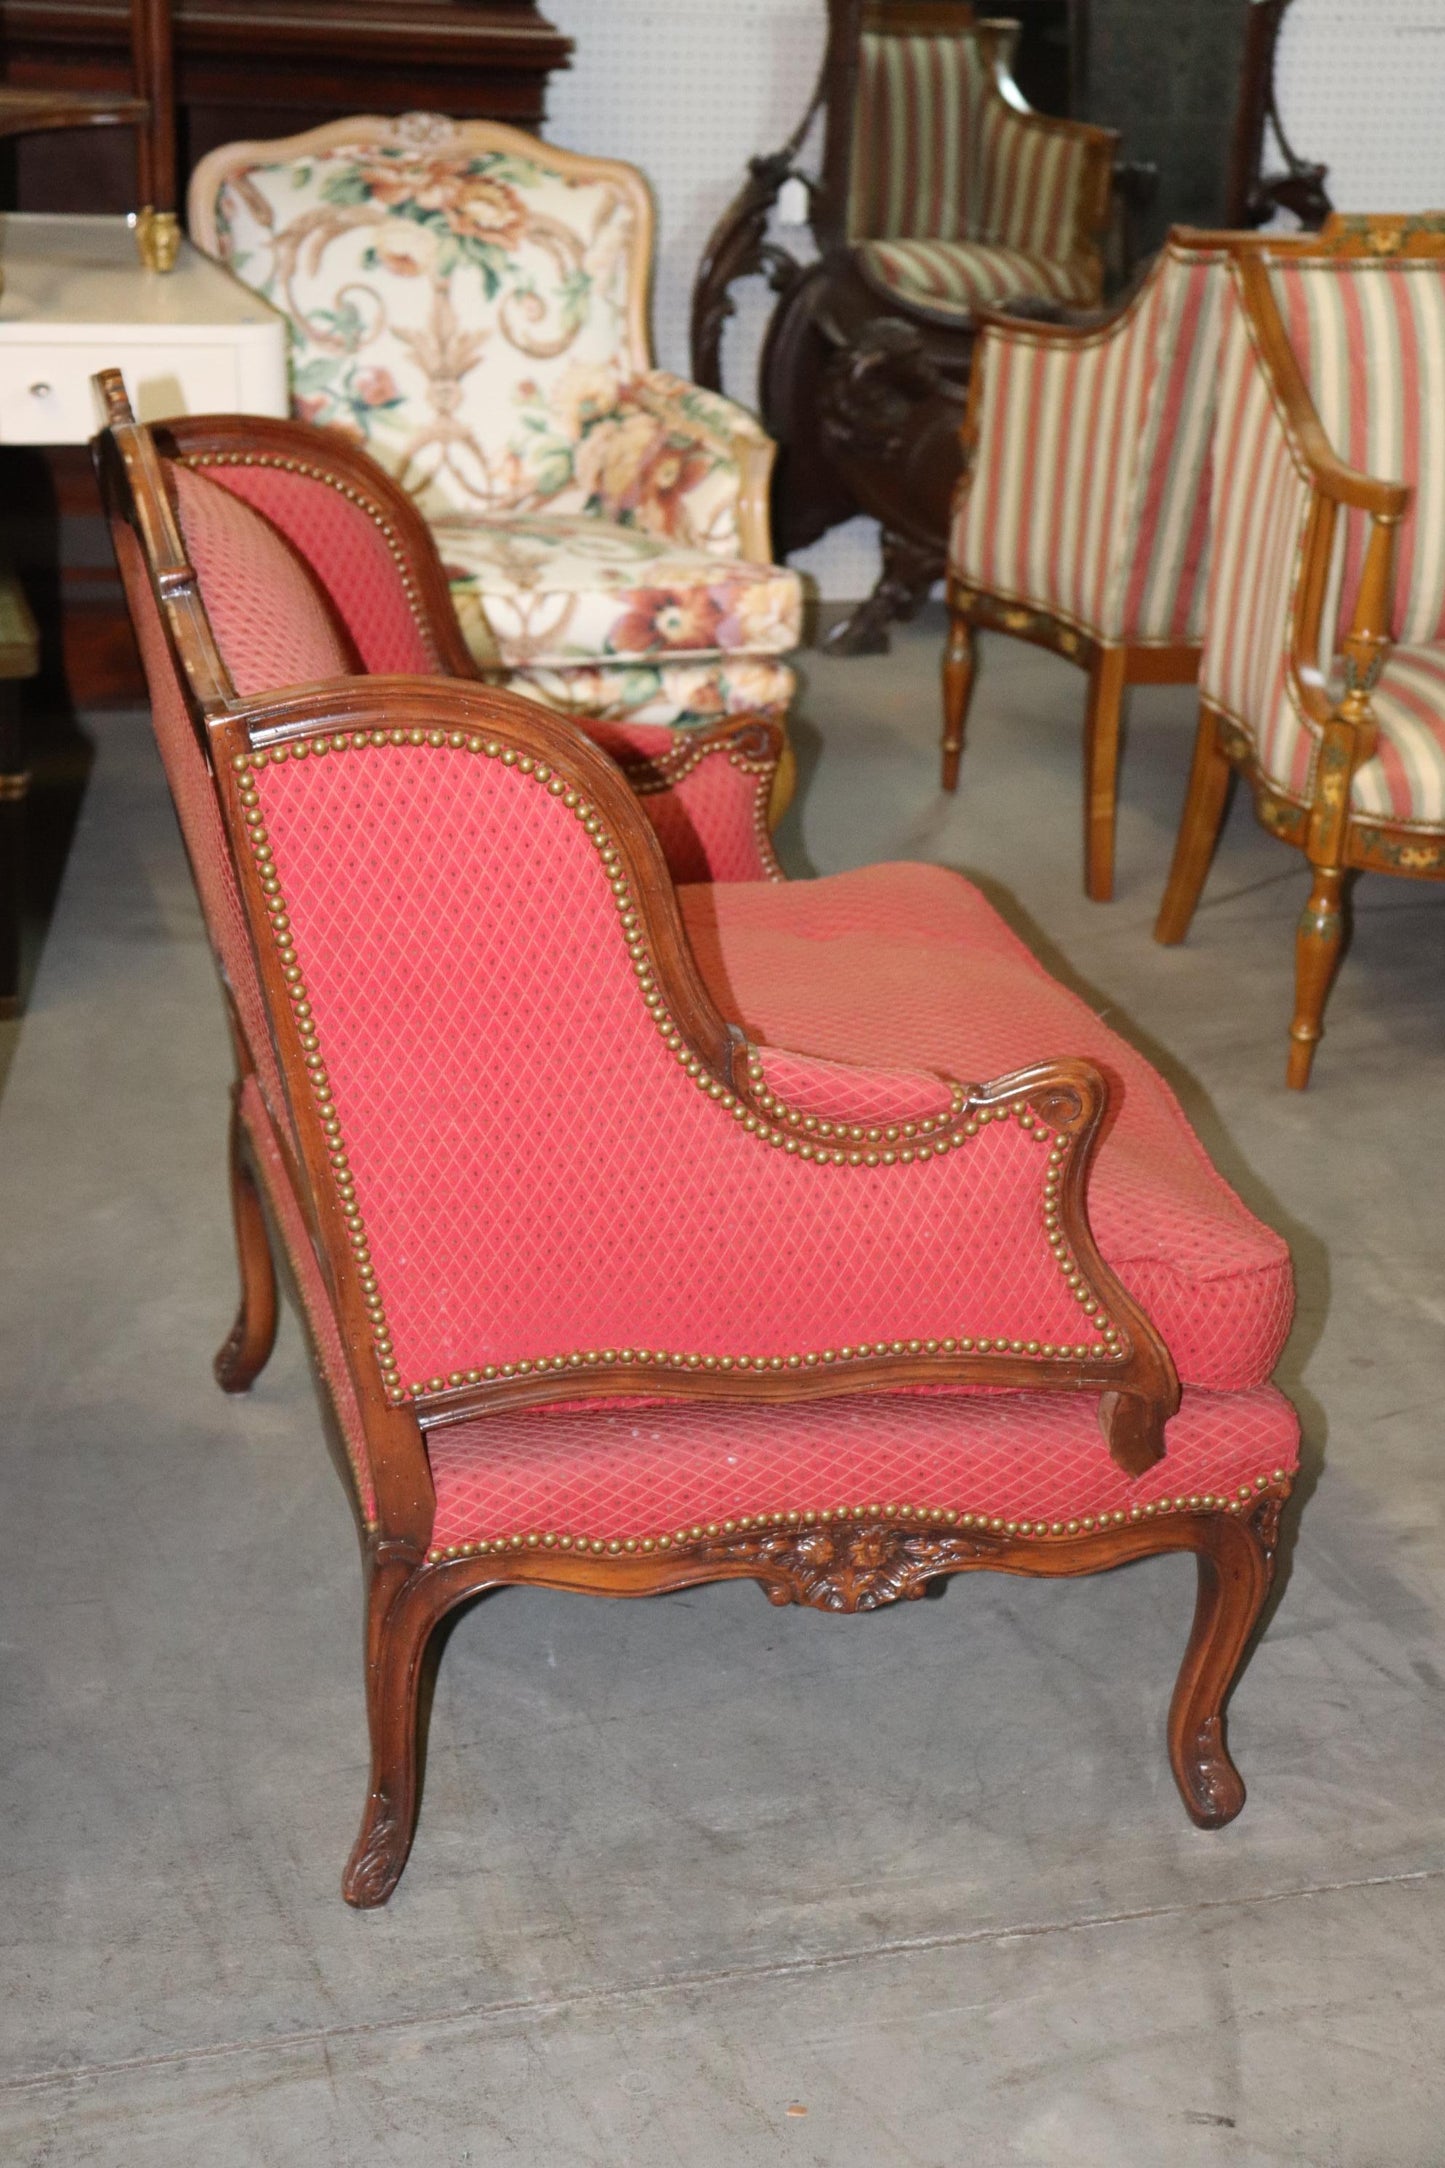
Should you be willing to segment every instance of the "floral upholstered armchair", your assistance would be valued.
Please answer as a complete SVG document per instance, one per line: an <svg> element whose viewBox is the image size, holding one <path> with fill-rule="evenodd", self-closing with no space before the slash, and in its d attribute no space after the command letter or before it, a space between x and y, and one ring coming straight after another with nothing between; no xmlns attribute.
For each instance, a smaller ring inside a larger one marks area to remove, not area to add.
<svg viewBox="0 0 1445 2168"><path fill-rule="evenodd" d="M1193 771L1156 938L1172 945L1188 932L1223 818L1232 768L1247 776L1262 823L1304 854L1312 879L1296 935L1296 987L1286 1080L1295 1089L1308 1084L1331 984L1344 952L1350 889L1361 870L1441 880L1445 870L1445 215L1333 217L1320 235L1235 244L1232 309L1221 364L1212 489L1213 540L1200 680L1201 708Z"/></svg>
<svg viewBox="0 0 1445 2168"><path fill-rule="evenodd" d="M349 448L323 434L310 467L257 460L202 422L138 429L113 377L98 462L164 760L229 1005L236 1057L230 1165L243 1301L215 1369L224 1390L245 1392L267 1362L276 1330L278 1255L297 1289L363 1545L371 1780L343 1891L358 1906L384 1902L404 1868L417 1815L421 1657L440 1620L479 1591L515 1583L622 1597L749 1577L775 1602L866 1612L970 1570L1087 1575L1158 1551L1196 1554L1199 1596L1168 1719L1169 1757L1188 1812L1204 1827L1231 1820L1245 1796L1225 1743L1223 1707L1271 1583L1279 1515L1297 1463L1294 1411L1267 1382L1291 1315L1289 1255L1212 1169L1173 1097L1142 1057L1050 977L965 880L936 866L875 866L817 881L680 879L617 765L568 720L512 693L437 670L452 630L435 556L420 520L379 525L356 498Z"/></svg>
<svg viewBox="0 0 1445 2168"><path fill-rule="evenodd" d="M360 441L411 493L433 529L472 654L501 681L579 715L683 728L741 713L784 719L795 681L782 657L799 641L800 590L796 576L772 564L766 499L773 445L741 407L652 367L645 315L654 221L648 188L633 167L569 154L502 125L416 116L339 121L287 140L227 145L199 163L188 196L192 236L288 317L292 329L294 412Z"/></svg>

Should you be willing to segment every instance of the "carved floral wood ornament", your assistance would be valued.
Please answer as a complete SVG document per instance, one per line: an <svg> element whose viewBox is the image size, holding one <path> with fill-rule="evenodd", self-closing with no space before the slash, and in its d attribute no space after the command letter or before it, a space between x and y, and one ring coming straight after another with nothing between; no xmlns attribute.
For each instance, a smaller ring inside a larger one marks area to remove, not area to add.
<svg viewBox="0 0 1445 2168"><path fill-rule="evenodd" d="M1181 1270L1221 1239L1229 1286L1157 1283L1191 1382L1094 1237L1087 1207L1106 1113L1113 1151L1136 1117L1091 1061L1050 1058L979 1085L902 1054L853 1058L741 1023L707 941L735 912L802 927L812 988L838 971L822 914L855 912L877 878L898 929L879 954L891 977L916 960L900 913L921 876L929 976L947 976L939 916L987 910L955 876L900 867L822 881L674 887L668 831L624 771L560 717L470 676L424 528L395 486L348 451L328 482L325 436L273 422L240 454L237 422L188 422L156 439L133 424L115 381L98 460L154 697L157 730L231 1006L238 1061L231 1167L243 1303L216 1365L225 1390L245 1391L270 1355L280 1259L298 1291L363 1543L372 1777L343 1892L354 1905L384 1902L403 1871L416 1819L420 1659L439 1620L481 1590L517 1583L624 1597L749 1577L773 1600L849 1614L912 1598L956 1571L1084 1574L1163 1550L1195 1552L1200 1595L1168 1722L1171 1761L1188 1812L1206 1827L1231 1818L1244 1798L1222 1734L1222 1707L1271 1581L1276 1519L1296 1465L1293 1411L1264 1381L1289 1314L1286 1255L1212 1174L1169 1097L1126 1047L1106 1041L1160 1127L1140 1178L1168 1162L1199 1198L1174 1221ZM1015 972L1009 1006L1041 998L1048 981L989 914L992 968ZM875 1003L855 936L842 1010ZM1050 1032L1104 1027L1055 988ZM360 675L324 605L373 640ZM222 576L229 561L263 582L255 608ZM1196 1314L1213 1305L1215 1340L1191 1339ZM287 537L255 526L263 494Z"/></svg>

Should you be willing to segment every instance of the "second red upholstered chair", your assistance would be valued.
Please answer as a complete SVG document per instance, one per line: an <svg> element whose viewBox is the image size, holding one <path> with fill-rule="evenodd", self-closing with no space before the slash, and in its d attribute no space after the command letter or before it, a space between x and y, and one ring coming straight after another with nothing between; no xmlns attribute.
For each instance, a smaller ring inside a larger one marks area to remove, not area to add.
<svg viewBox="0 0 1445 2168"><path fill-rule="evenodd" d="M433 1628L477 1591L515 1582L625 1597L745 1576L777 1602L866 1611L972 1569L1072 1576L1172 1549L1197 1555L1199 1598L1167 1725L1171 1763L1189 1814L1211 1827L1238 1813L1244 1790L1226 1750L1222 1708L1271 1583L1278 1518L1297 1464L1294 1411L1267 1382L1292 1311L1288 1254L1215 1173L1170 1093L1144 1060L1048 976L967 882L934 866L877 866L819 881L785 882L757 834L766 763L745 734L639 798L635 755L455 668L457 635L432 545L355 455L237 421L138 428L114 379L98 457L165 762L232 1015L237 1058L230 1169L243 1285L239 1316L216 1364L224 1388L245 1391L271 1352L280 1254L298 1291L363 1545L372 1775L343 1891L354 1905L384 1902L405 1866L417 1812L417 1680ZM734 846L750 878L699 878ZM687 794L713 768L717 802Z"/></svg>

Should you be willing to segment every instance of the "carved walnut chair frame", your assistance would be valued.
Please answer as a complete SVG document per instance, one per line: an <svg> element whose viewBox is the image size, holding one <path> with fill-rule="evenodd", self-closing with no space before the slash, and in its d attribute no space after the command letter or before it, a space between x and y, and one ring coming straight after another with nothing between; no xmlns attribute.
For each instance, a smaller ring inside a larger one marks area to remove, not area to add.
<svg viewBox="0 0 1445 2168"><path fill-rule="evenodd" d="M1375 752L1378 734L1369 696L1388 655L1399 529L1413 498L1409 486L1357 473L1337 456L1320 422L1269 281L1268 262L1445 255L1445 217L1347 217L1334 214L1321 234L1237 240L1233 274L1299 471L1308 479L1310 495L1293 588L1286 671L1295 700L1321 735L1310 797L1293 798L1262 771L1252 739L1229 717L1204 699L1183 815L1154 938L1168 946L1185 939L1212 860L1235 772L1248 781L1258 818L1269 831L1304 854L1312 873L1311 893L1299 920L1296 942L1296 988L1287 1071L1290 1088L1305 1089L1323 1028L1323 1012L1346 942L1348 889L1358 871L1380 871L1428 880L1445 879L1445 833L1356 812L1350 804L1353 775ZM1372 522L1352 619L1342 643L1345 695L1334 703L1322 678L1320 660L1338 526L1351 508Z"/></svg>
<svg viewBox="0 0 1445 2168"><path fill-rule="evenodd" d="M763 424L782 447L774 493L774 524L785 556L861 510L880 520L883 566L873 594L826 642L840 653L883 652L891 619L912 617L944 571L951 493L958 472L957 439L976 333L871 285L850 260L847 226L862 39L868 31L898 34L971 31L1004 101L1035 129L1082 142L1088 173L1076 199L1073 254L1097 300L1103 289L1112 192L1148 193L1147 169L1116 164L1118 134L1086 123L1034 112L1018 90L1011 71L1019 25L980 18L964 0L829 0L829 32L820 74L807 109L782 149L751 160L748 179L711 234L693 285L690 362L695 381L720 391L722 331L735 310L731 289L739 279L764 274L777 295L760 363ZM817 262L800 263L769 236L769 223L785 181L805 186ZM801 170L798 158L819 114L825 121L820 167L816 176Z"/></svg>
<svg viewBox="0 0 1445 2168"><path fill-rule="evenodd" d="M664 1038L702 1092L762 1134L779 1124L778 1103L758 1081L741 1031L718 1012L697 971L656 841L617 767L564 721L534 703L464 678L351 678L244 699L235 692L206 614L152 432L134 424L115 376L103 381L112 420L96 454L109 514L134 535L224 826L286 1105L272 1152L259 1154L239 1110L258 1073L233 987L227 985L237 1062L229 1166L241 1281L240 1311L215 1363L224 1390L245 1392L268 1360L278 1324L277 1260L326 1287L376 1498L368 1513L351 1455L332 1441L358 1524L364 1563L366 1687L373 1761L360 1831L342 1882L349 1903L376 1906L391 1894L407 1860L417 1810L419 1681L425 1649L441 1619L480 1592L511 1584L634 1598L718 1580L753 1578L772 1600L852 1613L921 1593L949 1574L984 1569L1046 1577L1092 1574L1147 1555L1189 1550L1198 1560L1198 1604L1168 1715L1169 1758L1187 1811L1200 1826L1217 1827L1238 1813L1245 1791L1224 1744L1223 1707L1269 1591L1288 1471L1259 1477L1246 1496L1183 1496L1062 1526L1012 1524L910 1501L709 1522L658 1538L577 1545L537 1530L439 1555L432 1544L436 1498L426 1442L440 1427L486 1410L637 1396L759 1406L954 1382L1095 1397L1115 1463L1134 1474L1155 1463L1180 1392L1168 1350L1098 1253L1087 1219L1086 1182L1109 1098L1105 1079L1087 1063L1060 1059L961 1093L947 1124L961 1137L1003 1120L1042 1132L1041 1201L1051 1241L1113 1353L884 1341L785 1363L612 1350L404 1386L388 1351L375 1275L266 840L260 786L266 765L366 743L455 748L511 765L572 806L598 850L632 930L635 968ZM308 1304L301 1309L338 1437L345 1425ZM440 603L413 562L421 608ZM811 1154L790 1129L777 1138L788 1153Z"/></svg>

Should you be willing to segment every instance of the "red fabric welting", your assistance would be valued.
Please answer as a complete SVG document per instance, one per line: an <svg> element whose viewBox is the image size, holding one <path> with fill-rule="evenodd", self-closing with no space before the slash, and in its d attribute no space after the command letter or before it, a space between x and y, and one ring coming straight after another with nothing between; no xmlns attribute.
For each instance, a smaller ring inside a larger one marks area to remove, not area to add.
<svg viewBox="0 0 1445 2168"><path fill-rule="evenodd" d="M1096 1400L1043 1394L931 1392L849 1396L829 1401L767 1407L698 1402L611 1410L591 1407L501 1413L431 1431L427 1442L438 1500L432 1551L536 1533L604 1543L659 1536L730 1518L899 1504L1020 1521L1062 1523L1205 1494L1231 1499L1297 1464L1298 1426L1293 1407L1271 1387L1238 1394L1188 1393L1168 1429L1165 1457L1133 1481L1113 1464L1098 1426Z"/></svg>
<svg viewBox="0 0 1445 2168"><path fill-rule="evenodd" d="M1283 1240L1253 1216L1214 1169L1172 1093L1147 1062L1076 997L1054 981L970 882L944 868L887 863L813 881L682 888L678 899L701 970L722 1010L752 1036L789 1050L881 1068L933 1069L976 1083L1043 1059L1086 1056L1108 1075L1117 1100L1089 1190L1092 1223L1103 1254L1163 1334L1185 1383L1230 1390L1263 1382L1277 1361L1292 1315L1294 1284Z"/></svg>

